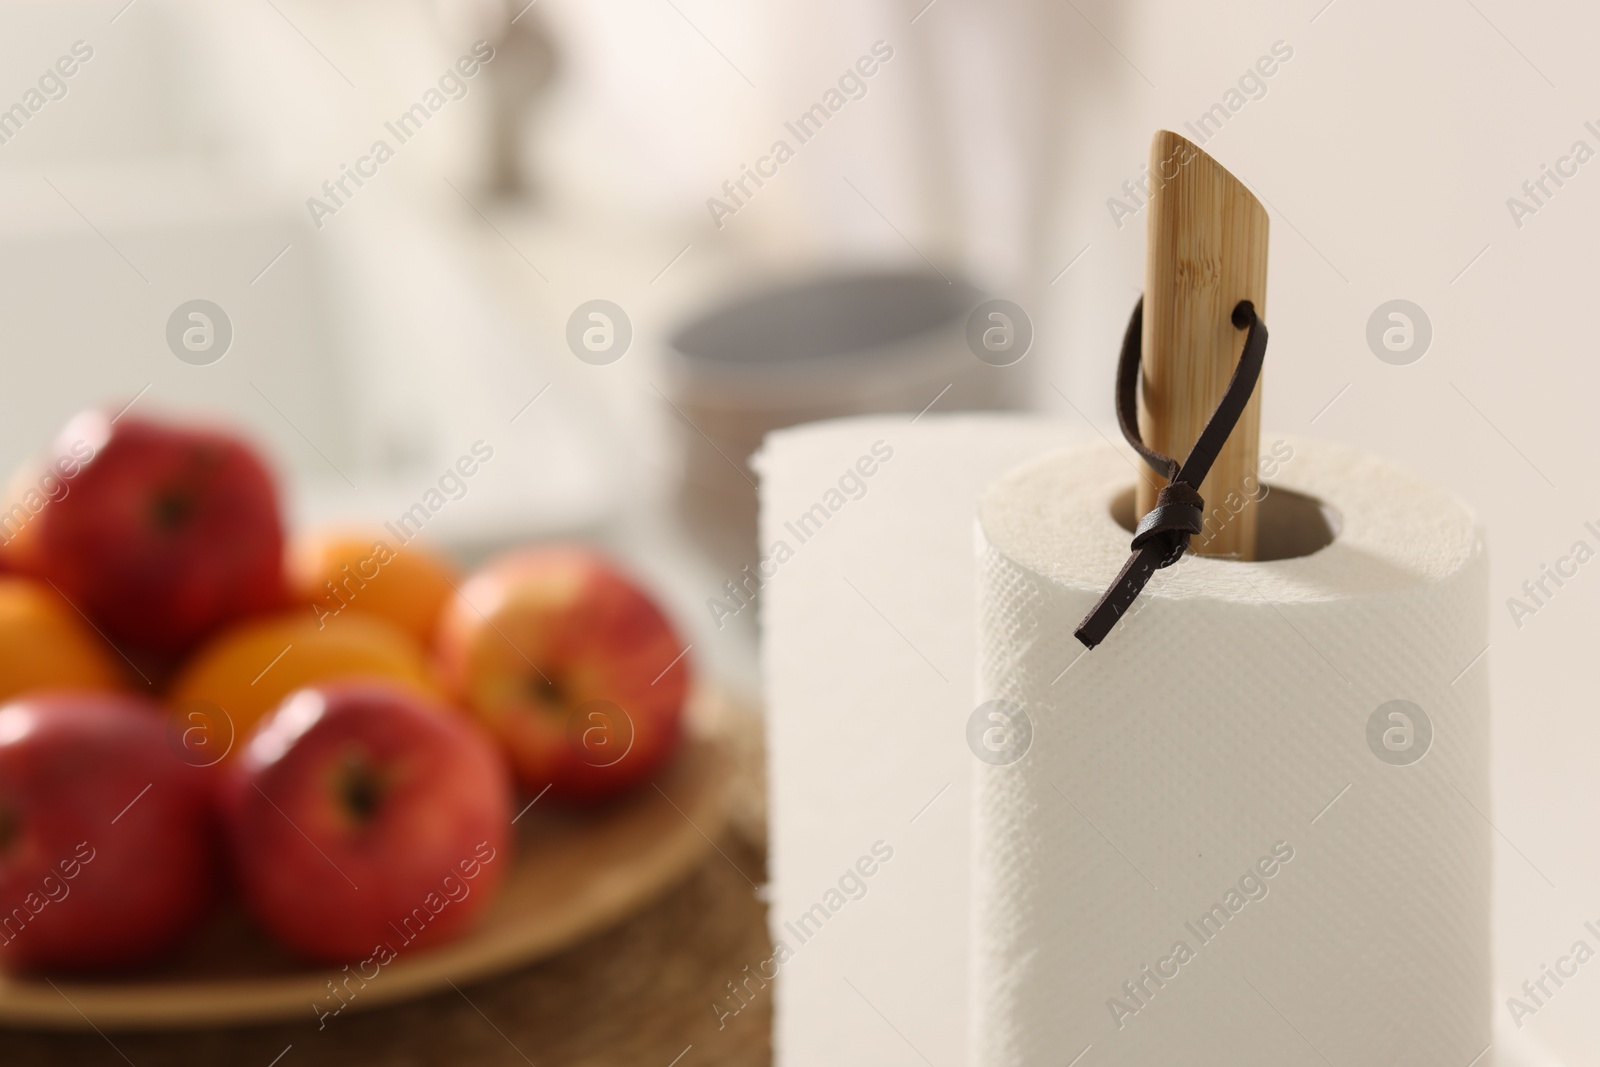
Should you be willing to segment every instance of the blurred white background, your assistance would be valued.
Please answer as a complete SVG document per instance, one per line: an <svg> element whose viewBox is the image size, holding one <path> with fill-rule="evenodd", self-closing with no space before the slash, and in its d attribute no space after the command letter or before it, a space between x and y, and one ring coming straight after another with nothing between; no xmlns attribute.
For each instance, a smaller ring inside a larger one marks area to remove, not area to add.
<svg viewBox="0 0 1600 1067"><path fill-rule="evenodd" d="M476 439L498 450L467 503L441 516L447 539L471 547L532 533L601 532L668 584L710 663L741 685L754 677L747 632L710 630L702 604L725 577L689 555L669 526L633 521L666 498L684 447L700 447L662 400L662 339L695 312L755 283L853 262L936 268L1024 305L1038 329L1016 395L1114 436L1110 389L1117 342L1142 280L1143 213L1116 221L1106 202L1141 172L1152 131L1196 121L1281 41L1293 53L1205 146L1270 205L1272 226L1264 427L1343 440L1417 468L1470 501L1484 518L1493 554L1494 638L1488 655L1497 717L1496 796L1476 799L1499 831L1497 956L1507 995L1600 919L1600 851L1590 845L1600 793L1593 767L1600 731L1590 679L1600 568L1586 568L1519 628L1504 603L1600 521L1592 302L1600 161L1584 165L1518 226L1506 202L1581 139L1600 152L1600 76L1587 53L1600 28L1593 5L1474 0L1229 1L819 0L748 5L716 0L539 0L534 4L276 0L40 0L0 5L0 109L18 100L79 40L94 54L0 149L0 345L6 370L0 465L20 463L78 408L97 403L219 411L271 445L303 517L397 512ZM355 160L479 38L502 40L495 60L318 229L305 202ZM866 87L719 228L707 205L879 40L893 49ZM1600 974L1583 973L1526 1026L1572 1064L1600 1063ZM164 341L167 316L194 297L222 305L236 332L231 351L209 367L177 361ZM590 367L566 349L567 315L594 297L623 306L636 332L626 359ZM1433 325L1431 348L1407 367L1380 362L1365 342L1369 314L1396 297L1420 304ZM529 192L510 198L491 189L496 94L531 101L515 127ZM540 35L555 56L547 86L537 79Z"/></svg>

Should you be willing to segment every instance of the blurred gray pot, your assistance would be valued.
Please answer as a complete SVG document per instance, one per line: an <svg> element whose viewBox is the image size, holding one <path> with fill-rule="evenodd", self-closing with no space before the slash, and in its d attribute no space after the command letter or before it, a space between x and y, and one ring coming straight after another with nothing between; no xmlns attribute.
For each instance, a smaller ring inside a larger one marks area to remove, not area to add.
<svg viewBox="0 0 1600 1067"><path fill-rule="evenodd" d="M965 324L983 295L967 284L920 272L868 271L827 275L752 291L697 316L671 336L666 362L670 398L681 416L684 460L679 505L690 531L730 573L756 558L757 479L748 461L769 431L805 422L856 414L902 411L913 417L936 400L935 411L991 408L1001 404L1004 369L981 362L968 347Z"/></svg>

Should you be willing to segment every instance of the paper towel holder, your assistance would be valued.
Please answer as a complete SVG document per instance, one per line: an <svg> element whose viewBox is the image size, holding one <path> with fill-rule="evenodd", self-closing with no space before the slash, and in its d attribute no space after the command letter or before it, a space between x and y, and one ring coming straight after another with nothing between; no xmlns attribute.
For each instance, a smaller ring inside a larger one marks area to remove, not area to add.
<svg viewBox="0 0 1600 1067"><path fill-rule="evenodd" d="M1240 301L1248 301L1263 322L1267 317L1266 296L1269 222L1265 207L1240 180L1181 134L1159 129L1152 138L1150 156L1152 184L1147 222L1138 432L1154 451L1182 459L1190 454L1242 358L1246 335L1231 319ZM1260 389L1257 385L1198 489L1206 500L1220 500L1256 471L1259 451ZM1249 560L1255 557L1257 517L1248 506L1223 534L1193 548L1200 554ZM1158 477L1140 482L1135 502L1140 516L1152 510L1165 480Z"/></svg>
<svg viewBox="0 0 1600 1067"><path fill-rule="evenodd" d="M1255 559L1258 521L1253 494L1217 533L1196 546L1191 539L1202 532L1208 499L1231 499L1256 472L1259 450L1259 379L1269 338L1264 320L1268 220L1264 207L1237 178L1182 136L1162 129L1152 138L1150 170L1155 181L1148 218L1145 287L1124 336L1116 378L1116 410L1123 435L1151 469L1136 486L1135 510L1139 515L1128 560L1074 632L1088 650L1105 639L1157 570L1175 564L1186 552Z"/></svg>

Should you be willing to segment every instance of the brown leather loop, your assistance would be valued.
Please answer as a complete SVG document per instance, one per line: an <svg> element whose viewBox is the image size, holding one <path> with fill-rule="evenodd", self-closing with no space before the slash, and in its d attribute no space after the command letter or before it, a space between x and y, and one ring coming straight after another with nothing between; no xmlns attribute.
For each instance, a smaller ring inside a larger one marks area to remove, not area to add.
<svg viewBox="0 0 1600 1067"><path fill-rule="evenodd" d="M1240 300L1229 317L1235 328L1249 328L1243 352L1224 394L1183 464L1145 444L1137 424L1137 394L1141 358L1142 296L1132 313L1119 358L1116 401L1119 424L1126 439L1154 471L1169 481L1158 493L1156 506L1139 522L1130 546L1134 552L1107 590L1074 632L1076 637L1090 650L1103 640L1157 570L1175 563L1186 553L1191 537L1203 531L1204 502L1198 490L1245 408L1259 378L1268 340L1267 329L1249 300Z"/></svg>
<svg viewBox="0 0 1600 1067"><path fill-rule="evenodd" d="M1159 539L1166 552L1175 561L1186 550L1189 537L1203 531L1204 502L1199 493L1182 482L1170 483L1159 491L1156 505L1145 515L1136 528L1131 547L1136 551L1155 538Z"/></svg>

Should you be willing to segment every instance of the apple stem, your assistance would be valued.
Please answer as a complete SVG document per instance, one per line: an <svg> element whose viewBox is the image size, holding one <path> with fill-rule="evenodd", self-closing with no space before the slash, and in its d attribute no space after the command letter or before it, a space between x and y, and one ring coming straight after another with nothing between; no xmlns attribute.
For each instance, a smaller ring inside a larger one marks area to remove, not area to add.
<svg viewBox="0 0 1600 1067"><path fill-rule="evenodd" d="M379 774L363 759L353 758L346 767L342 783L342 799L348 810L362 822L368 821L378 810L384 791L384 784Z"/></svg>

